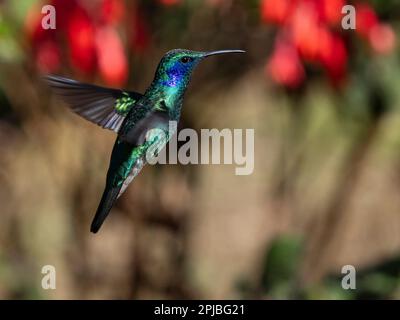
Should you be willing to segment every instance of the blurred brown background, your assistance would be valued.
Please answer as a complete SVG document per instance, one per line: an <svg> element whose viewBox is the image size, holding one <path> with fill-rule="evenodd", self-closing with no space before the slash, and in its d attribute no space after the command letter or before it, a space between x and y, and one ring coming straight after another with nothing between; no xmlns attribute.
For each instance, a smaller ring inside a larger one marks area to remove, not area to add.
<svg viewBox="0 0 400 320"><path fill-rule="evenodd" d="M400 298L400 112L400 68L397 38L399 28L400 6L397 1L352 1L357 9L357 30L343 30L340 26L342 1L209 0L111 1L65 1L2 0L0 7L0 298L55 299L220 298L306 298L313 299ZM251 176L234 176L234 165L167 165L147 166L122 196L97 235L90 234L89 226L101 195L115 134L100 128L74 115L41 81L41 74L52 73L106 86L125 87L142 93L152 79L157 63L166 51L180 47L201 50L231 48L246 49L246 57L231 56L210 58L198 67L186 96L181 126L199 130L203 128L255 128L255 170ZM345 291L340 287L342 265L353 264L357 270L357 291ZM53 4L57 11L57 30L41 29L41 9L44 4ZM49 263L57 268L57 290L43 290L41 268ZM306 21L315 23L304 31L300 28ZM298 15L309 18L298 21Z"/></svg>

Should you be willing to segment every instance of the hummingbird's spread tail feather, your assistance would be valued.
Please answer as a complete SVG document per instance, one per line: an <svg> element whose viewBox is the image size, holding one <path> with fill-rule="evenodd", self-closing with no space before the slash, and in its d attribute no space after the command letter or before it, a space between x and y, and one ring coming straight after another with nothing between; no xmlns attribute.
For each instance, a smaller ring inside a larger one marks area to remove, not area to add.
<svg viewBox="0 0 400 320"><path fill-rule="evenodd" d="M94 233L97 233L110 211L119 194L121 187L122 186L118 186L106 185L105 189L102 196L99 206L97 210L94 218L91 225L90 231Z"/></svg>

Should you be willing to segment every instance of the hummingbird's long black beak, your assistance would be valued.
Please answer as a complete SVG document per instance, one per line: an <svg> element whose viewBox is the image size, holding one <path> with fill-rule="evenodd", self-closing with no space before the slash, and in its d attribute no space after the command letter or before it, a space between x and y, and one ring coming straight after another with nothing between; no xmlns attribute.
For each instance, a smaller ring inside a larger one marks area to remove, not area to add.
<svg viewBox="0 0 400 320"><path fill-rule="evenodd" d="M206 52L204 55L204 57L208 57L214 55L222 54L235 53L245 53L245 51L241 50L217 50L219 51L214 51Z"/></svg>

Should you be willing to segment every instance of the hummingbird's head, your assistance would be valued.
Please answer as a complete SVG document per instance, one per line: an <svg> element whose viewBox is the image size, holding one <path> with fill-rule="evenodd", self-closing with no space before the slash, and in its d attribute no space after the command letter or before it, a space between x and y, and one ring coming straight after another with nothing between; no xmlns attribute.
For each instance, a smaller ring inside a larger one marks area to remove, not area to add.
<svg viewBox="0 0 400 320"><path fill-rule="evenodd" d="M188 84L191 75L194 69L198 64L201 61L207 57L218 54L237 53L243 53L246 51L238 50L225 50L205 52L195 51L180 49L175 49L167 52L159 63L156 74L156 80L161 82L164 85L170 87L184 87Z"/></svg>

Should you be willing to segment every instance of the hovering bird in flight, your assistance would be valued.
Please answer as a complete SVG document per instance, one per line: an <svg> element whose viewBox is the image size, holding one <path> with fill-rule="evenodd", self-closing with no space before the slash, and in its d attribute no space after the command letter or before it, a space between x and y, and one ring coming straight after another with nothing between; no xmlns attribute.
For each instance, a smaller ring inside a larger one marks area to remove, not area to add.
<svg viewBox="0 0 400 320"><path fill-rule="evenodd" d="M47 83L54 89L56 94L60 95L73 111L88 120L104 128L115 131L118 135L113 148L104 191L90 229L94 234L99 230L117 198L123 193L129 184L137 175L146 163L146 156L148 151L156 145L158 151L164 147L170 138L169 121L179 121L185 91L189 83L192 72L199 63L207 57L219 54L236 53L245 53L241 50L225 50L206 52L202 52L179 49L175 49L165 54L159 64L153 81L144 94L131 91L112 89L84 83L58 76L46 76Z"/></svg>

